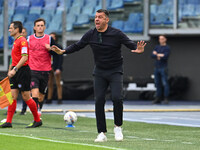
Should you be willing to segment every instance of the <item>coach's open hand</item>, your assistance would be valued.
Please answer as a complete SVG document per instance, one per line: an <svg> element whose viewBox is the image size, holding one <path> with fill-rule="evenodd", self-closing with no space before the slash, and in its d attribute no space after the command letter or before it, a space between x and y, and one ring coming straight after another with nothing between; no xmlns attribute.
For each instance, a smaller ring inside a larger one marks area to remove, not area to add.
<svg viewBox="0 0 200 150"><path fill-rule="evenodd" d="M66 50L61 50L61 49L54 45L52 47L51 45L51 50L55 52L60 55L64 53L65 51Z"/></svg>
<svg viewBox="0 0 200 150"><path fill-rule="evenodd" d="M137 43L137 49L135 50L131 50L131 52L139 53L143 53L144 52L144 48L146 45L147 44L143 41L141 41Z"/></svg>

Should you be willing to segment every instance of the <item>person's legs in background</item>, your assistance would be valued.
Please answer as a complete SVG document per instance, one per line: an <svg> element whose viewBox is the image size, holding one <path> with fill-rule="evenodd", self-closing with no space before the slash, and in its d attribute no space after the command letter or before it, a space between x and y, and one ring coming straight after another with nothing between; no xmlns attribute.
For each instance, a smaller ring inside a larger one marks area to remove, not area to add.
<svg viewBox="0 0 200 150"><path fill-rule="evenodd" d="M151 103L156 104L160 104L161 103L162 95L162 84L160 70L159 68L155 68L154 73L154 77L156 89L156 99Z"/></svg>
<svg viewBox="0 0 200 150"><path fill-rule="evenodd" d="M55 73L55 77L57 90L58 102L56 103L61 104L62 104L62 91L61 78L61 72L56 74Z"/></svg>
<svg viewBox="0 0 200 150"><path fill-rule="evenodd" d="M23 100L22 101L22 109L20 113L20 115L25 115L26 114L27 106L26 102Z"/></svg>
<svg viewBox="0 0 200 150"><path fill-rule="evenodd" d="M51 104L52 102L53 90L53 86L54 80L53 82L54 78L54 72L52 69L49 76L48 87L48 94L46 102L46 104Z"/></svg>
<svg viewBox="0 0 200 150"><path fill-rule="evenodd" d="M164 103L167 104L169 103L168 96L169 98L169 90L168 77L168 73L167 68L162 68L161 73L160 71L161 74L162 84L164 88Z"/></svg>

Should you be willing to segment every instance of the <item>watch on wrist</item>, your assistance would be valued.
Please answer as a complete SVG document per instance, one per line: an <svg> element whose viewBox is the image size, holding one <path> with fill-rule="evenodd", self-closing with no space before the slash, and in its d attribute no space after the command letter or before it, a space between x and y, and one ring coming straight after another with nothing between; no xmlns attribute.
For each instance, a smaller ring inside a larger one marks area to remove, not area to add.
<svg viewBox="0 0 200 150"><path fill-rule="evenodd" d="M17 67L16 67L13 68L17 73L18 69Z"/></svg>

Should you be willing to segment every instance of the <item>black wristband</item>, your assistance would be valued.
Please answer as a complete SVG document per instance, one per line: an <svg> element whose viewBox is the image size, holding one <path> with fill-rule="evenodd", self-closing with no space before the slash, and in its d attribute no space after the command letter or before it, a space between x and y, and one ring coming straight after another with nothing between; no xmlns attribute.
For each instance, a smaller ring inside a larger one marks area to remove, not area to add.
<svg viewBox="0 0 200 150"><path fill-rule="evenodd" d="M17 73L18 69L17 67L16 67L13 68Z"/></svg>

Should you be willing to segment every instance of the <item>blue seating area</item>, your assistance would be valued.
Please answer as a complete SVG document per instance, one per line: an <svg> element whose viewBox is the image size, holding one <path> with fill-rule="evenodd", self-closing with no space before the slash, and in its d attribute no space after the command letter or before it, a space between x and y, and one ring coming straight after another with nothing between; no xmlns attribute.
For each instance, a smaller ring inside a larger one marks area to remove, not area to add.
<svg viewBox="0 0 200 150"><path fill-rule="evenodd" d="M129 16L128 20L124 21L121 20L117 20L112 22L112 27L113 27L117 28L126 33L142 33L143 31L143 14L141 13L130 13Z"/></svg>
<svg viewBox="0 0 200 150"><path fill-rule="evenodd" d="M48 26L52 28L50 23L48 22L51 22L55 14L61 14L62 10L64 10L64 0L8 0L9 14L9 21L19 20L23 22L24 23L32 21L38 17L43 17L48 16L44 14L48 14L52 17L47 17L47 22ZM100 9L102 6L102 1L100 0L66 0L67 14L73 14L77 16L74 18L80 18L79 15L83 15L85 20L77 19L78 22L74 22L71 27L79 25L81 27L82 25L85 26L84 24L88 24L91 18L93 19L95 15L97 9ZM128 2L141 1L141 0L111 0L107 0L106 4L108 10L114 10L123 9L124 5L124 3ZM1 7L3 4L3 0L1 0ZM20 14L24 14L24 20L23 18Z"/></svg>
<svg viewBox="0 0 200 150"><path fill-rule="evenodd" d="M200 1L198 0L179 0L178 7L179 5L179 20L180 22L183 18L192 17L199 17L200 15Z"/></svg>
<svg viewBox="0 0 200 150"><path fill-rule="evenodd" d="M34 33L33 32L34 21L38 18L44 18L46 21L46 33L54 32L61 33L62 31L62 20L61 15L64 8L64 0L8 0L8 6L9 10L8 12L9 16L8 19L9 23L13 21L19 20L23 23L24 27L26 27L29 35ZM74 30L74 27L78 27L82 28L87 27L95 16L96 10L102 8L102 0L66 0L67 14L67 25L66 29L69 33ZM125 32L137 33L143 31L143 29L139 30L138 26L142 27L143 23L133 20L138 23L133 23L129 18L127 21L121 22L119 21L113 22L113 26L121 29ZM123 10L125 3L135 2L139 2L142 0L107 0L106 3L107 9L111 11L119 11ZM2 12L3 6L3 0L0 0L0 22L3 22ZM129 30L129 29L133 24L137 29L133 30Z"/></svg>
<svg viewBox="0 0 200 150"><path fill-rule="evenodd" d="M173 23L173 0L163 0L161 4L160 5L152 4L150 6L150 24L153 25L172 25Z"/></svg>

